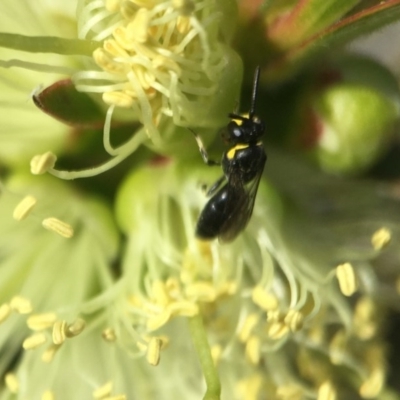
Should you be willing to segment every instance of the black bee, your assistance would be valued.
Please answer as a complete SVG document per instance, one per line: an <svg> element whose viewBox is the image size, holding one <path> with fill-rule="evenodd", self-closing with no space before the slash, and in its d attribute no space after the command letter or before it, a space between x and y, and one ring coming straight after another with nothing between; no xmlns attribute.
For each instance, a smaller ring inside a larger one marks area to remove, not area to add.
<svg viewBox="0 0 400 400"><path fill-rule="evenodd" d="M230 242L246 227L252 214L255 199L261 177L267 157L262 143L260 139L265 130L265 124L254 114L260 70L258 66L255 72L249 116L245 117L232 113L228 115L231 120L226 127L227 134L225 138L230 147L223 155L221 163L209 159L201 139L194 133L202 158L207 165L222 165L224 175L214 183L208 191L206 196L212 196L205 206L198 220L196 230L196 236L201 239L210 240L218 237L221 242ZM225 180L225 184L220 188Z"/></svg>

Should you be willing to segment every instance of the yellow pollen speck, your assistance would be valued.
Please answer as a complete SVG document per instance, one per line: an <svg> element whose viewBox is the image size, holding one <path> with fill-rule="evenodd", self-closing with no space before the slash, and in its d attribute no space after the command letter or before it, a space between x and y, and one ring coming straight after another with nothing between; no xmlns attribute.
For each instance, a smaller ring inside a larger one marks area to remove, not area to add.
<svg viewBox="0 0 400 400"><path fill-rule="evenodd" d="M123 92L117 91L113 92L104 92L102 96L103 101L108 105L112 105L123 108L130 108L132 105L134 100L131 96Z"/></svg>
<svg viewBox="0 0 400 400"><path fill-rule="evenodd" d="M18 221L20 221L26 218L34 207L36 205L37 201L35 197L28 195L16 206L13 212L13 218Z"/></svg>
<svg viewBox="0 0 400 400"><path fill-rule="evenodd" d="M0 306L0 323L1 323L7 319L11 312L11 308L9 304L5 303Z"/></svg>
<svg viewBox="0 0 400 400"><path fill-rule="evenodd" d="M30 316L27 320L27 325L31 330L38 331L43 330L49 328L53 325L57 318L57 315L54 313L44 313L42 314L34 314Z"/></svg>
<svg viewBox="0 0 400 400"><path fill-rule="evenodd" d="M11 309L16 312L20 314L28 314L32 312L33 308L31 303L30 300L20 296L16 296L11 299L10 304Z"/></svg>
<svg viewBox="0 0 400 400"><path fill-rule="evenodd" d="M42 226L46 229L54 232L65 238L72 238L74 233L73 229L69 224L62 221L56 218L50 217L52 218L47 218L42 221Z"/></svg>
<svg viewBox="0 0 400 400"><path fill-rule="evenodd" d="M107 328L102 331L102 337L105 341L110 342L115 342L117 338L114 329L110 328Z"/></svg>
<svg viewBox="0 0 400 400"><path fill-rule="evenodd" d="M333 386L331 382L327 381L325 382L319 386L317 400L334 400L337 398L336 393L336 391Z"/></svg>
<svg viewBox="0 0 400 400"><path fill-rule="evenodd" d="M30 170L32 174L36 175L40 175L46 173L48 170L53 168L57 160L57 158L54 154L50 152L47 152L41 155L37 155L32 158L30 164Z"/></svg>
<svg viewBox="0 0 400 400"><path fill-rule="evenodd" d="M48 390L46 391L42 394L41 400L55 400L55 396L53 391Z"/></svg>
<svg viewBox="0 0 400 400"><path fill-rule="evenodd" d="M41 360L45 363L50 363L53 359L57 351L60 347L60 345L57 345L53 344L47 348L43 353L41 357Z"/></svg>
<svg viewBox="0 0 400 400"><path fill-rule="evenodd" d="M160 338L156 337L152 337L148 345L147 350L146 358L149 364L153 366L157 366L159 364L160 358L160 353L162 345L162 341Z"/></svg>
<svg viewBox="0 0 400 400"><path fill-rule="evenodd" d="M387 246L390 243L391 239L391 233L389 229L385 228L381 228L372 235L371 241L372 245L375 250L381 250Z"/></svg>
<svg viewBox="0 0 400 400"><path fill-rule="evenodd" d="M64 320L58 320L60 321L56 321L53 325L52 336L53 343L57 345L60 345L65 341L66 337L67 322Z"/></svg>
<svg viewBox="0 0 400 400"><path fill-rule="evenodd" d="M276 310L278 307L278 301L276 297L276 296L267 292L260 286L256 286L252 291L252 301L257 305L263 310L265 311L269 311Z"/></svg>
<svg viewBox="0 0 400 400"><path fill-rule="evenodd" d="M375 368L372 372L366 381L362 385L359 390L359 393L362 398L368 399L372 399L377 397L381 391L384 384L385 376L384 372L382 368Z"/></svg>
<svg viewBox="0 0 400 400"><path fill-rule="evenodd" d="M353 266L349 263L345 263L336 267L336 274L341 292L348 297L354 294L358 287L356 275Z"/></svg>
<svg viewBox="0 0 400 400"><path fill-rule="evenodd" d="M17 394L19 389L19 382L17 376L13 373L7 373L4 378L4 381L8 390L12 393L15 394Z"/></svg>
<svg viewBox="0 0 400 400"><path fill-rule="evenodd" d="M28 337L23 341L22 346L25 350L29 350L34 349L40 346L46 342L46 337L44 333L37 333Z"/></svg>
<svg viewBox="0 0 400 400"><path fill-rule="evenodd" d="M113 387L113 382L110 381L93 391L93 393L92 394L94 399L98 400L102 399L111 394Z"/></svg>
<svg viewBox="0 0 400 400"><path fill-rule="evenodd" d="M260 352L261 346L261 342L259 337L254 335L250 337L246 343L245 353L248 360L248 361L254 365L256 365L259 363L261 355Z"/></svg>
<svg viewBox="0 0 400 400"><path fill-rule="evenodd" d="M252 331L259 321L259 317L257 313L252 313L247 316L238 333L238 337L241 342L243 343L247 341Z"/></svg>
<svg viewBox="0 0 400 400"><path fill-rule="evenodd" d="M84 320L81 318L77 318L73 323L68 325L66 331L66 336L69 338L79 335L84 329L86 324L85 320Z"/></svg>

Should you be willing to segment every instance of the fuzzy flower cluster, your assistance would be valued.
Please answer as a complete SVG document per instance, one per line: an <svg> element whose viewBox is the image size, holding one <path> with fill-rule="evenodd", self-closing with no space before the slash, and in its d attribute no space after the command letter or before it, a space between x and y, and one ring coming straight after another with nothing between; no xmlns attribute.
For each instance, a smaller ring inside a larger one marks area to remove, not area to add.
<svg viewBox="0 0 400 400"><path fill-rule="evenodd" d="M182 144L197 149L194 137L184 127L215 128L234 109L241 76L240 58L226 45L231 37L236 6L233 0L80 0L77 9L77 28L79 38L99 45L91 57L74 60L80 71L71 74L77 90L100 95L106 106L103 143L112 160L90 172L57 171L46 118L34 120L35 132L43 125L44 134L13 141L14 156L22 155L23 163L8 163L0 151L0 165L9 167L0 177L0 374L5 382L0 388L0 400L55 400L88 399L98 400L163 399L304 400L400 399L386 384L387 372L383 327L384 315L389 305L398 303L400 291L399 257L396 246L400 238L398 193L391 184L337 180L304 166L303 162L269 149L268 180L262 176L250 224L234 243L222 245L216 241L200 241L194 235L197 219L206 199L201 187L210 185L220 177L221 169L204 166L200 157L159 157L167 143L181 137ZM129 168L122 182L101 176L101 197L96 186L63 181L44 172L70 179L106 171L151 139L154 152L143 162ZM119 148L111 146L112 116L119 121L139 121L143 127ZM0 77L0 83L12 93L24 93L36 81L31 60L23 64L29 77L16 86L11 73ZM17 96L10 106L14 113L2 113L7 130L24 131L14 117L19 109L22 121L29 112L14 105L22 102ZM56 124L63 138L56 144L61 157L68 138L79 136ZM38 2L39 14L54 18L44 0ZM90 148L84 155L90 161L96 149ZM0 141L8 133L0 127ZM33 175L26 173L29 158ZM22 7L27 17L35 11ZM40 147L42 154L32 158Z"/></svg>

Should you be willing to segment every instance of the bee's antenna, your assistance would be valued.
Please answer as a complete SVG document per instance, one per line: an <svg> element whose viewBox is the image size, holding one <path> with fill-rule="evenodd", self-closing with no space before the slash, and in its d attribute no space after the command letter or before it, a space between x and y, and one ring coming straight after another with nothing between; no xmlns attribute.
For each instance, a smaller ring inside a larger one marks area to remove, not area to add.
<svg viewBox="0 0 400 400"><path fill-rule="evenodd" d="M257 94L258 85L260 72L260 66L257 66L254 77L253 83L253 87L251 101L251 107L249 113L249 117L250 121L253 117L255 112L255 105Z"/></svg>

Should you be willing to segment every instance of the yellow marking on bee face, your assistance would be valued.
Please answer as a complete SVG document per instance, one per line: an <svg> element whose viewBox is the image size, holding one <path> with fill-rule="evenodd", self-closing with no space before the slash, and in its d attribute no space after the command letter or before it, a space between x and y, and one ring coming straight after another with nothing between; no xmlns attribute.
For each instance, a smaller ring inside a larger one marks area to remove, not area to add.
<svg viewBox="0 0 400 400"><path fill-rule="evenodd" d="M233 159L237 150L238 150L244 149L250 146L247 144L238 144L233 147L227 152L227 158L231 160L232 159Z"/></svg>

